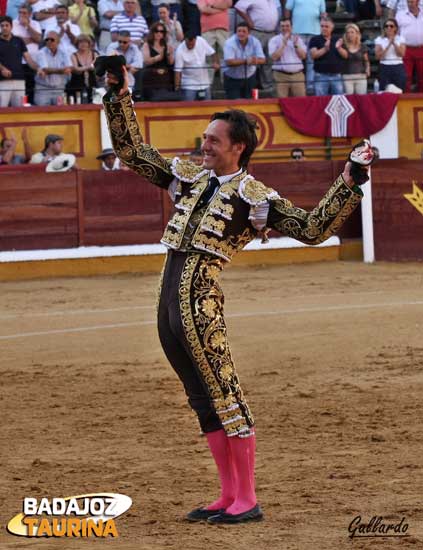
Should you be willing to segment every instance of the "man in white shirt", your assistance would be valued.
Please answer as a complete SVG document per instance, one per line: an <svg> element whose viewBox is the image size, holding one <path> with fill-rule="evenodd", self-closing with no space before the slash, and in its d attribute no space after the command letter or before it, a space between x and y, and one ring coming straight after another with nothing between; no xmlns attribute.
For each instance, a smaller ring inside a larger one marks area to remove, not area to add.
<svg viewBox="0 0 423 550"><path fill-rule="evenodd" d="M388 9L388 17L396 17L396 15L402 11L408 10L407 9L407 0L386 0L385 4ZM423 0L418 0L418 4L421 10L422 8L423 10Z"/></svg>
<svg viewBox="0 0 423 550"><path fill-rule="evenodd" d="M423 9L419 7L418 0L407 0L407 9L397 14L397 22L399 26L399 31L401 35L405 40L406 50L403 60L407 76L406 88L406 92L411 92L414 73L416 74L416 91L423 94Z"/></svg>
<svg viewBox="0 0 423 550"><path fill-rule="evenodd" d="M275 34L279 18L278 11L274 0L239 0L235 6L237 12L247 23L251 31L251 35L255 37L260 41L266 58L268 57L268 45L269 41ZM267 62L258 68L258 73L262 88L265 94L269 95L273 95L273 81L271 64Z"/></svg>
<svg viewBox="0 0 423 550"><path fill-rule="evenodd" d="M111 36L110 29L111 21L115 15L117 15L123 11L123 4L121 0L100 0L98 3L98 10L100 18L100 29L99 48L102 53L106 51L107 48L111 42Z"/></svg>
<svg viewBox="0 0 423 550"><path fill-rule="evenodd" d="M55 18L56 9L55 7L57 3L56 0L38 0L32 4L33 15L33 19L39 22L43 33L45 32L47 28L50 24L54 24Z"/></svg>
<svg viewBox="0 0 423 550"><path fill-rule="evenodd" d="M77 38L81 33L79 25L72 23L69 17L68 7L64 5L61 5L56 7L56 16L53 22L49 23L46 29L46 32L53 31L59 35L60 41L60 48L65 51L69 56L76 51L75 43Z"/></svg>
<svg viewBox="0 0 423 550"><path fill-rule="evenodd" d="M218 62L215 50L200 36L194 36L187 34L184 41L178 47L175 53L174 75L175 81L175 90L181 90L185 101L192 101L198 99L211 99L210 82L206 59L207 56L214 56L213 64L213 68L218 69Z"/></svg>
<svg viewBox="0 0 423 550"><path fill-rule="evenodd" d="M18 8L18 17L13 20L12 30L12 34L19 37L23 40L32 59L36 59L38 52L40 43L42 39L42 34L40 24L32 18L31 20L32 9L29 4L24 4ZM34 79L35 73L23 57L22 62L25 78L25 94L27 97L27 101L32 104L33 100L35 82Z"/></svg>
<svg viewBox="0 0 423 550"><path fill-rule="evenodd" d="M36 164L41 163L45 163L49 162L53 160L63 153L64 138L62 136L55 134L49 134L45 136L44 147L42 151L32 155L30 162Z"/></svg>
<svg viewBox="0 0 423 550"><path fill-rule="evenodd" d="M269 54L273 62L273 75L276 85L278 97L286 97L290 95L295 96L306 96L305 84L305 80L302 61L307 57L307 49L304 43L298 35L293 35L291 21L288 19L283 19L280 24L281 33L274 37L269 42Z"/></svg>

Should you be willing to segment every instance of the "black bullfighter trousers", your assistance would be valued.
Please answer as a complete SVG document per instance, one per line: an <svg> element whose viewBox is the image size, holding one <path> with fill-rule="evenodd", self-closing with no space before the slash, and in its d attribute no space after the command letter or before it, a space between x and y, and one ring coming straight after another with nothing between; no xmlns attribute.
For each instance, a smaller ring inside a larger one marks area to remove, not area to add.
<svg viewBox="0 0 423 550"><path fill-rule="evenodd" d="M241 389L232 359L227 339L227 332L223 314L224 297L218 282L219 276L224 264L222 260L208 255L194 252L182 252L170 250L168 253L162 276L158 308L158 327L161 344L168 359L183 384L190 405L197 414L202 431L206 433L224 428L228 436L242 436L247 437L251 434L254 421Z"/></svg>

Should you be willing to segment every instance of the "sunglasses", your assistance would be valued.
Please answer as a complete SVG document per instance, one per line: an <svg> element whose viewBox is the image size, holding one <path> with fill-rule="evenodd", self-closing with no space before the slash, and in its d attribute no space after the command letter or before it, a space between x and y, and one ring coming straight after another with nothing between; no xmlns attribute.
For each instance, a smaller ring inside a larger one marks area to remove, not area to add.
<svg viewBox="0 0 423 550"><path fill-rule="evenodd" d="M52 38L47 38L46 37L45 42L56 42L56 39Z"/></svg>
<svg viewBox="0 0 423 550"><path fill-rule="evenodd" d="M388 25L384 25L384 28L396 28L395 25L391 24L386 24Z"/></svg>
<svg viewBox="0 0 423 550"><path fill-rule="evenodd" d="M166 32L162 29L157 29L153 32L157 33L161 33L163 34Z"/></svg>
<svg viewBox="0 0 423 550"><path fill-rule="evenodd" d="M118 43L121 44L128 44L129 42L130 41L118 40Z"/></svg>

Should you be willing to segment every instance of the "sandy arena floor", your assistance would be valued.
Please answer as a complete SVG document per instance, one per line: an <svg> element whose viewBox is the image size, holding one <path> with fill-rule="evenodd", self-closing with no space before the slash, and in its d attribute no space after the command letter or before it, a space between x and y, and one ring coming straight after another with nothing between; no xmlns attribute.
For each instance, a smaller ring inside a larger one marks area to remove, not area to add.
<svg viewBox="0 0 423 550"><path fill-rule="evenodd" d="M257 492L267 519L262 523L228 528L184 523L184 513L216 496L216 473L207 447L177 379L162 354L156 333L154 305L157 275L63 279L2 283L0 296L1 470L0 549L46 549L191 550L235 548L249 550L318 550L423 548L422 409L423 375L423 264L324 263L320 264L228 269L223 275L229 335L243 385L258 424ZM9 535L4 528L8 520L21 510L24 496L63 496L104 491L127 493L134 501L131 510L116 521L119 539L28 539ZM364 522L379 514L388 523L406 519L408 538L348 538L348 525L359 514Z"/></svg>

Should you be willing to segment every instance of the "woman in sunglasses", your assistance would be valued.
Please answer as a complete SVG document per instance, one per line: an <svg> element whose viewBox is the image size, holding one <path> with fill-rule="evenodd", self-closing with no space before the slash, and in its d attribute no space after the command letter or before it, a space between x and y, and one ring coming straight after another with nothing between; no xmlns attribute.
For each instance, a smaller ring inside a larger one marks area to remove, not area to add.
<svg viewBox="0 0 423 550"><path fill-rule="evenodd" d="M380 36L375 39L375 57L380 61L379 70L379 82L381 91L385 90L388 85L393 84L405 92L406 80L406 74L403 62L403 58L405 54L406 47L404 38L399 35L397 21L392 18L385 20L383 36Z"/></svg>
<svg viewBox="0 0 423 550"><path fill-rule="evenodd" d="M159 21L152 25L142 49L145 67L143 73L143 91L144 99L153 101L158 100L165 94L173 91L173 75L174 53L172 46L168 44L166 27Z"/></svg>

